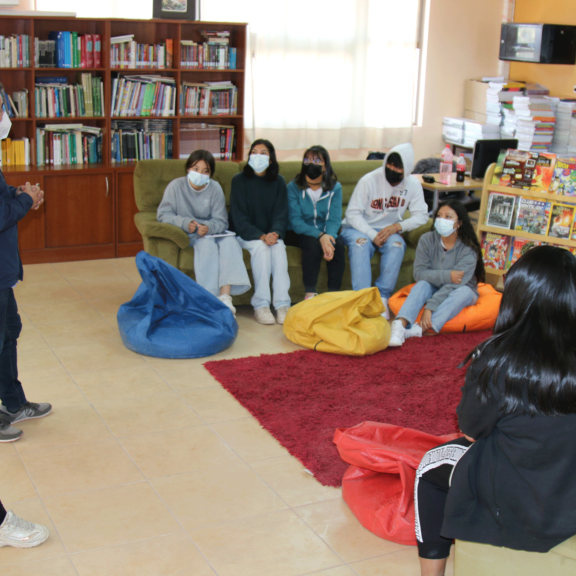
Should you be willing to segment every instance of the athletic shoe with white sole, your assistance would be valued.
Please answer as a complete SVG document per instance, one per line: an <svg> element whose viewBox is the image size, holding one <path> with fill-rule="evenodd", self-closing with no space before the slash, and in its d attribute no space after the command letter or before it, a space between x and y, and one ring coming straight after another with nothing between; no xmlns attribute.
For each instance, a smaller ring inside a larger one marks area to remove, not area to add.
<svg viewBox="0 0 576 576"><path fill-rule="evenodd" d="M4 405L0 405L0 416L11 423L13 423L31 419L41 418L49 414L53 407L47 403L37 403L27 402L15 413L10 413Z"/></svg>
<svg viewBox="0 0 576 576"><path fill-rule="evenodd" d="M9 509L4 520L0 527L0 547L6 546L10 546L18 548L29 548L37 546L46 541L49 536L49 531L45 526L33 523L20 518Z"/></svg>
<svg viewBox="0 0 576 576"><path fill-rule="evenodd" d="M387 320L390 320L390 314L388 304L388 299L382 298L382 302L384 307L384 312L380 314Z"/></svg>
<svg viewBox="0 0 576 576"><path fill-rule="evenodd" d="M236 314L236 309L233 305L231 296L227 294L223 294L223 295L218 296L218 299L230 309L235 316Z"/></svg>
<svg viewBox="0 0 576 576"><path fill-rule="evenodd" d="M418 324L413 324L411 328L405 330L405 339L407 339L413 337L422 337L422 329L420 325Z"/></svg>
<svg viewBox="0 0 576 576"><path fill-rule="evenodd" d="M13 442L17 440L22 436L23 432L16 428L11 426L9 422L0 418L0 443L4 443Z"/></svg>
<svg viewBox="0 0 576 576"><path fill-rule="evenodd" d="M254 314L257 321L261 324L267 325L271 325L277 323L269 307L262 307L254 310Z"/></svg>
<svg viewBox="0 0 576 576"><path fill-rule="evenodd" d="M276 315L276 322L282 326L284 322L287 314L290 308L291 307L281 307L276 310L277 317Z"/></svg>
<svg viewBox="0 0 576 576"><path fill-rule="evenodd" d="M400 320L394 320L391 325L391 337L389 343L389 347L397 347L401 346L405 341L406 335L405 337L406 332L405 328Z"/></svg>
<svg viewBox="0 0 576 576"><path fill-rule="evenodd" d="M319 295L316 293L312 293L311 295L307 296L305 296L304 300L307 300L315 297Z"/></svg>

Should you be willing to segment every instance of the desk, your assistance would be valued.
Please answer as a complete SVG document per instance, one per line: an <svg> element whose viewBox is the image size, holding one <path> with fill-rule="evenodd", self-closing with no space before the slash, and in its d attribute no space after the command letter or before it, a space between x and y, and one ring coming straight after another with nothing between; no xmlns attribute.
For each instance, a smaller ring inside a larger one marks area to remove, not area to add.
<svg viewBox="0 0 576 576"><path fill-rule="evenodd" d="M468 197L472 191L482 190L483 186L483 181L472 180L466 176L463 183L456 182L456 174L452 172L450 185L439 184L440 174L429 174L426 176L434 176L435 182L431 184L427 183L422 180L422 175L415 174L414 176L419 180L425 190L431 191L434 193L433 206L433 213L437 210L439 202L439 194L442 192L447 192L464 191Z"/></svg>

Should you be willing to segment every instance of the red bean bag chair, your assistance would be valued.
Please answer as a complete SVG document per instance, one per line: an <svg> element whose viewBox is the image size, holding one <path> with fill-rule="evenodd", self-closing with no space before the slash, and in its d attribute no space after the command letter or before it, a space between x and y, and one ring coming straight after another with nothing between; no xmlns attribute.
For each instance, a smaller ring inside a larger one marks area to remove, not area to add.
<svg viewBox="0 0 576 576"><path fill-rule="evenodd" d="M440 331L442 333L458 333L493 329L499 312L502 294L495 290L490 284L479 283L478 286L479 297L475 305L467 307L456 316L447 322ZM388 305L391 311L397 316L404 302L415 284L411 284L403 288L389 298ZM423 309L418 316L416 322L420 322Z"/></svg>
<svg viewBox="0 0 576 576"><path fill-rule="evenodd" d="M438 437L414 430L393 425L373 422L364 422L352 428L336 430L334 441L342 459L351 465L343 476L342 494L345 501L363 526L381 538L405 545L416 545L414 499L414 487L417 467L426 452L439 445L461 436L459 433Z"/></svg>

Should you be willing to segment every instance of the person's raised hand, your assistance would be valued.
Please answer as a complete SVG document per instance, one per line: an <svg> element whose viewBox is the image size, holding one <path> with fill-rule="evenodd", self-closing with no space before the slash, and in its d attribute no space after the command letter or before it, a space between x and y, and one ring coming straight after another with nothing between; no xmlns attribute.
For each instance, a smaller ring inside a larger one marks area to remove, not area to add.
<svg viewBox="0 0 576 576"><path fill-rule="evenodd" d="M461 283L464 276L464 271L460 271L452 270L450 274L451 278L451 282L454 284L459 284Z"/></svg>
<svg viewBox="0 0 576 576"><path fill-rule="evenodd" d="M319 239L323 252L325 260L330 261L333 259L335 250L334 246L335 242L334 238L328 234L323 234Z"/></svg>
<svg viewBox="0 0 576 576"><path fill-rule="evenodd" d="M189 233L194 233L196 230L198 225L197 224L195 221L193 221L189 223L189 228L188 226Z"/></svg>
<svg viewBox="0 0 576 576"><path fill-rule="evenodd" d="M209 231L209 227L205 225L198 224L197 227L197 232L200 237L205 236Z"/></svg>

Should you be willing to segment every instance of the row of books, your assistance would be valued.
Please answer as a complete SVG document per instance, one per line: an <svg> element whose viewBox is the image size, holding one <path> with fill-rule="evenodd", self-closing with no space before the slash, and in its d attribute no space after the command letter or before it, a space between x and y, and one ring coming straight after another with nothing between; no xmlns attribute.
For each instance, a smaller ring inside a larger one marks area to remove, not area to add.
<svg viewBox="0 0 576 576"><path fill-rule="evenodd" d="M27 35L14 35L10 36L0 35L0 68L15 68L30 67L30 37Z"/></svg>
<svg viewBox="0 0 576 576"><path fill-rule="evenodd" d="M224 45L210 42L204 43L197 43L191 40L181 40L181 59L180 66L183 68L206 69L236 69L237 65L237 49Z"/></svg>
<svg viewBox="0 0 576 576"><path fill-rule="evenodd" d="M151 159L171 159L173 155L173 145L172 120L145 120L143 121L113 121L111 135L111 159L113 163Z"/></svg>
<svg viewBox="0 0 576 576"><path fill-rule="evenodd" d="M519 231L556 238L576 240L576 205L572 204L558 203L496 192L490 192L485 222L489 226Z"/></svg>
<svg viewBox="0 0 576 576"><path fill-rule="evenodd" d="M576 196L576 157L561 158L555 154L508 149L500 152L496 165L492 181L492 185L508 186L516 188L567 196Z"/></svg>
<svg viewBox="0 0 576 576"><path fill-rule="evenodd" d="M27 137L20 140L13 140L9 138L5 138L1 143L1 153L0 166L30 165L30 141Z"/></svg>
<svg viewBox="0 0 576 576"><path fill-rule="evenodd" d="M532 248L537 246L550 244L545 242L531 240L520 237L514 237L491 233L483 233L482 237L481 246L485 268L500 270L507 270L523 255ZM568 250L576 256L576 248L562 245L555 245Z"/></svg>
<svg viewBox="0 0 576 576"><path fill-rule="evenodd" d="M129 68L133 69L140 68L172 68L173 62L173 39L166 39L163 43L155 44L140 44L135 41L133 33L128 35L120 36L111 38L110 63L112 68Z"/></svg>
<svg viewBox="0 0 576 576"><path fill-rule="evenodd" d="M101 35L97 34L91 34L81 35L76 32L60 31L54 31L49 33L49 38L54 44L44 43L42 51L40 45L41 40L35 37L35 63L37 67L46 67L53 66L55 61L55 67L62 68L98 68L102 66L101 49Z"/></svg>
<svg viewBox="0 0 576 576"><path fill-rule="evenodd" d="M78 84L68 84L67 77L37 77L35 88L35 113L37 118L80 117L104 117L104 90L102 78L86 73L81 73L78 77Z"/></svg>
<svg viewBox="0 0 576 576"><path fill-rule="evenodd" d="M183 82L180 94L180 106L181 114L186 116L205 115L233 115L237 114L238 99L238 89L229 81L223 82L215 82L195 83Z"/></svg>
<svg viewBox="0 0 576 576"><path fill-rule="evenodd" d="M174 78L151 75L141 75L139 76L126 76L112 79L112 94L111 115L115 117L141 116L176 116L176 88Z"/></svg>
<svg viewBox="0 0 576 576"><path fill-rule="evenodd" d="M187 159L192 152L198 149L204 149L210 151L217 160L231 160L236 159L236 136L235 127L231 125L213 125L201 123L182 123L180 129L180 159Z"/></svg>
<svg viewBox="0 0 576 576"><path fill-rule="evenodd" d="M28 90L26 89L14 92L10 95L6 92L2 84L0 82L0 93L3 99L5 112L12 118L16 117L20 117L24 118L28 117Z"/></svg>
<svg viewBox="0 0 576 576"><path fill-rule="evenodd" d="M100 128L75 124L68 125L47 125L36 130L36 166L56 166L70 164L82 165L102 162L102 134Z"/></svg>

